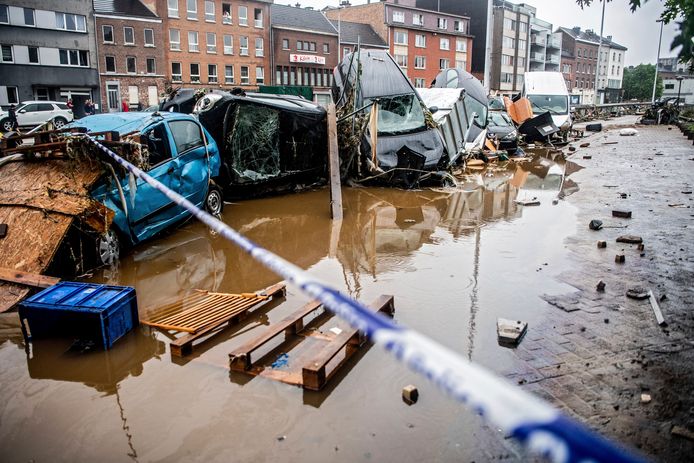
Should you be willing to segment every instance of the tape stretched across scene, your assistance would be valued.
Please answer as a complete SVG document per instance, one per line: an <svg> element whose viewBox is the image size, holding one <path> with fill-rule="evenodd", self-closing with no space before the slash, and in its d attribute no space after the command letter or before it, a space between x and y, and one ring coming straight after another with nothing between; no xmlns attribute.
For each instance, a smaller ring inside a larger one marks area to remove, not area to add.
<svg viewBox="0 0 694 463"><path fill-rule="evenodd" d="M585 426L563 415L549 404L481 367L466 360L453 351L414 331L398 325L384 315L372 312L365 306L315 278L304 270L252 242L235 230L159 182L88 135L81 135L128 171L165 195L174 203L184 208L210 228L245 251L258 261L312 298L317 300L353 327L363 332L376 344L380 345L413 370L430 380L451 398L468 406L507 435L516 438L530 451L546 457L555 462L640 462L644 459L602 437Z"/></svg>

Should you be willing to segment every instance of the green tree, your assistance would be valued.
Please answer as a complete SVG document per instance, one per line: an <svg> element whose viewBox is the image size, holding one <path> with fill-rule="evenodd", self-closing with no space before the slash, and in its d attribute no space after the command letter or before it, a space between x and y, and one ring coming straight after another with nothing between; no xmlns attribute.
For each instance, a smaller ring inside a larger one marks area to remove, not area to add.
<svg viewBox="0 0 694 463"><path fill-rule="evenodd" d="M652 94L654 74L655 74L655 65L651 64L641 64L632 68L625 68L622 87L624 91L624 100L636 99L640 101L650 101ZM663 86L662 79L659 74L656 86L656 98L661 97L663 90Z"/></svg>
<svg viewBox="0 0 694 463"><path fill-rule="evenodd" d="M680 62L689 64L690 72L694 72L694 0L661 0L664 4L664 9L660 19L666 24L674 20L678 24L680 33L674 39L670 47L670 51L681 46L678 56ZM649 0L629 0L630 8L633 12ZM599 0L576 0L580 7L590 6L594 1L599 3Z"/></svg>

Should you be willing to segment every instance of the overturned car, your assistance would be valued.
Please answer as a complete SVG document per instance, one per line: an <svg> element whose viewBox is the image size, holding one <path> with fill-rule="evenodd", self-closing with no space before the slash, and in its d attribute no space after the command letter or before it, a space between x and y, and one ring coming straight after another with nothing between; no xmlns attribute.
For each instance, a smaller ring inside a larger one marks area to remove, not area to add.
<svg viewBox="0 0 694 463"><path fill-rule="evenodd" d="M448 168L450 159L430 113L410 82L388 52L381 50L361 50L347 55L335 69L332 96L338 110L338 132L340 143L343 176L353 177L357 180L379 180L405 187L411 187L438 172Z"/></svg>

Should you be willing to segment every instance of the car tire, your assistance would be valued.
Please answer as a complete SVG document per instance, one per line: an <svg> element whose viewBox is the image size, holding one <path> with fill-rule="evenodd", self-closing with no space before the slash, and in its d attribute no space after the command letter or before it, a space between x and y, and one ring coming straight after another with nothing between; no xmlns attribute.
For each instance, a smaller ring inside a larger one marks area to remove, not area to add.
<svg viewBox="0 0 694 463"><path fill-rule="evenodd" d="M53 124L55 129L61 129L66 125L68 121L64 118L62 117L57 117L53 119Z"/></svg>
<svg viewBox="0 0 694 463"><path fill-rule="evenodd" d="M97 264L102 265L111 266L118 262L120 254L120 241L118 235L113 229L110 229L99 236L96 241Z"/></svg>
<svg viewBox="0 0 694 463"><path fill-rule="evenodd" d="M4 132L8 132L14 130L12 123L9 118L5 118L0 121L0 129Z"/></svg>
<svg viewBox="0 0 694 463"><path fill-rule="evenodd" d="M223 210L224 202L222 192L220 188L215 184L211 183L208 190L204 203L204 209L209 213L214 216L220 216Z"/></svg>

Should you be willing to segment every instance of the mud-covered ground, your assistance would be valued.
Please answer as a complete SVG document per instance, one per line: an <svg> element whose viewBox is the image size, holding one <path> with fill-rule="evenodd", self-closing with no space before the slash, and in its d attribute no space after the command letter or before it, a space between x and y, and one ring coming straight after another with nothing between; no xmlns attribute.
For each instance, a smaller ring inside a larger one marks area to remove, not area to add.
<svg viewBox="0 0 694 463"><path fill-rule="evenodd" d="M574 152L538 151L532 161L506 163L483 170L467 171L457 188L411 191L376 188L344 188L345 219L340 226L329 222L329 190L227 204L223 219L248 237L367 304L381 294L395 295L395 320L425 334L542 397L606 435L659 461L689 461L694 442L670 433L674 425L694 431L694 352L692 194L694 183L694 147L675 129L641 126L636 137L621 137L613 129L573 142L591 144ZM468 410L442 396L438 390L375 347L362 349L321 392L311 392L269 379L228 372L228 353L301 306L307 300L292 287L288 294L196 348L191 356L181 360L170 357L167 336L142 326L105 352L75 352L69 339L36 341L30 348L24 344L15 313L0 315L0 447L3 461L380 461L457 461L528 460L522 449ZM274 284L280 279L198 223L192 221L169 234L128 252L117 268L100 271L87 280L136 286L141 319L158 307L197 288L225 292L249 292ZM498 345L496 337L496 317L527 320L529 332L516 350ZM647 301L627 299L624 291L634 285L653 289L668 325L660 328ZM409 407L401 399L401 388L409 383L419 386L420 400ZM643 237L645 250L615 242L616 236L629 233ZM611 211L616 208L632 210L632 219L612 218ZM590 219L602 219L606 228L596 232L587 229ZM540 206L520 206L515 200L539 199ZM333 319L321 327L326 332L342 323ZM599 279L606 283L605 293L595 291ZM625 264L615 264L615 254L625 254ZM651 403L642 403L641 393L651 394ZM605 249L597 249L596 240L608 241Z"/></svg>

